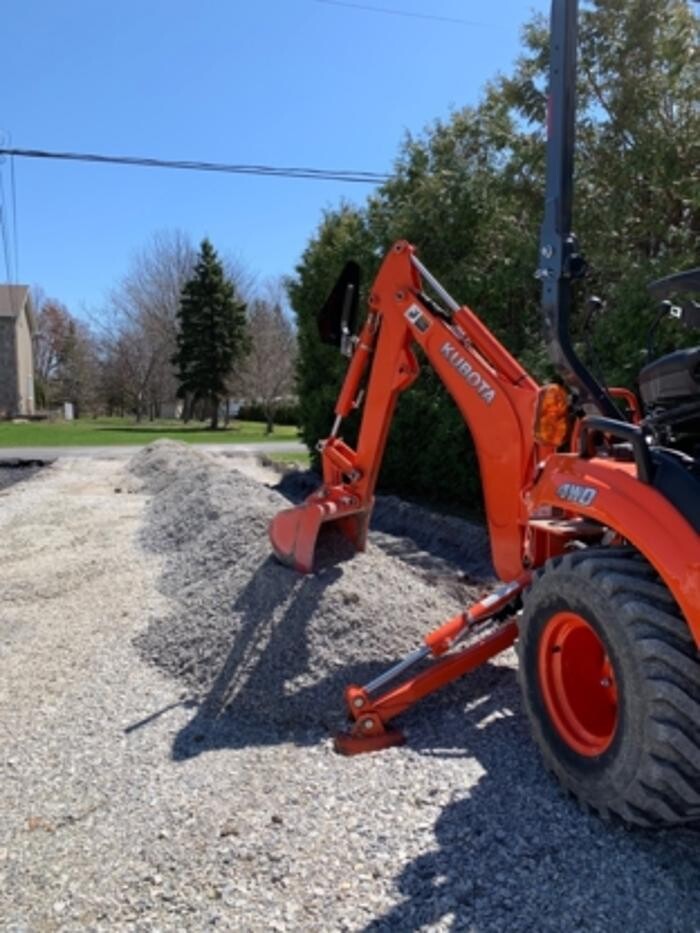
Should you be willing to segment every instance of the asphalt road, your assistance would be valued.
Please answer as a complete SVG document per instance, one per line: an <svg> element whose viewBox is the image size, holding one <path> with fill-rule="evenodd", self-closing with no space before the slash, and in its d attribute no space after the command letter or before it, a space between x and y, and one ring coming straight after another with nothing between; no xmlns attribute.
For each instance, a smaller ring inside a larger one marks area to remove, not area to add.
<svg viewBox="0 0 700 933"><path fill-rule="evenodd" d="M104 459L121 459L129 457L146 445L131 445L62 447L0 447L0 463L4 461L53 460L60 458L89 457ZM271 441L271 442L224 444L200 444L194 445L202 450L234 456L238 454L265 453L294 453L307 451L305 445L297 441Z"/></svg>

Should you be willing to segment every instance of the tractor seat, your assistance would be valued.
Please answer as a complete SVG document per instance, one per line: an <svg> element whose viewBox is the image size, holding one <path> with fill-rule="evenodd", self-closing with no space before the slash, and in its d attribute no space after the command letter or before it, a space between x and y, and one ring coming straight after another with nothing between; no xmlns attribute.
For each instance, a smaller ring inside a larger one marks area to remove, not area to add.
<svg viewBox="0 0 700 933"><path fill-rule="evenodd" d="M676 350L646 365L639 374L639 391L645 405L669 405L692 399L700 394L700 347Z"/></svg>

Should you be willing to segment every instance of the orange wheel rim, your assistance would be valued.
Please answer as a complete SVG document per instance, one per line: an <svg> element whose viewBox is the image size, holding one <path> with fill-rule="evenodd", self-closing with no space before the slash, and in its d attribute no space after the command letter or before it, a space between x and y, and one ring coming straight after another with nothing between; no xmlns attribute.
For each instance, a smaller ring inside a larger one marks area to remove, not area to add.
<svg viewBox="0 0 700 933"><path fill-rule="evenodd" d="M591 625L577 613L561 612L554 615L546 624L540 644L538 662L539 680L546 709L557 733L574 751L583 756L592 757L602 754L614 740L618 717L618 698L614 670L602 641Z"/></svg>

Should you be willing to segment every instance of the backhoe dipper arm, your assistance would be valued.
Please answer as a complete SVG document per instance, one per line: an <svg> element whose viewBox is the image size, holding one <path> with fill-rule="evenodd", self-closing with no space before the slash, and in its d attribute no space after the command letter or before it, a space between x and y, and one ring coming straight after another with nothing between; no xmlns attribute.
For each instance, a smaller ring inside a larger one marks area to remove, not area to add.
<svg viewBox="0 0 700 933"><path fill-rule="evenodd" d="M473 436L480 467L494 564L501 579L513 580L522 573L522 538L527 519L521 494L532 482L536 454L532 430L538 386L471 310L454 302L420 264L410 243L396 242L385 259L371 290L368 314L336 406L336 420L331 436L322 443L323 486L301 506L278 514L269 531L276 554L284 561L307 573L312 569L315 540L322 523L334 520L359 551L364 548L376 483L398 395L414 381L420 369L412 345L420 346L457 405ZM355 451L338 436L342 419L360 405L362 381L369 368L357 446ZM424 295L421 272L450 307L443 309Z"/></svg>

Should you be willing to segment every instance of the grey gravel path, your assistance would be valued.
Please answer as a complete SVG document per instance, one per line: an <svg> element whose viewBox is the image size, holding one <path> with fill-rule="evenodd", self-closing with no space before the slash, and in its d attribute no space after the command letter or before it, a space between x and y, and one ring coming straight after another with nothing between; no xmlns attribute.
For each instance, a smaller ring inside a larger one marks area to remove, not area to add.
<svg viewBox="0 0 700 933"><path fill-rule="evenodd" d="M127 459L147 445L113 445L115 446L43 447L8 447L0 446L0 460L54 460L60 458L72 458ZM265 442L222 444L200 444L192 445L203 451L231 455L257 453L295 453L306 452L306 446L299 441L281 440Z"/></svg>
<svg viewBox="0 0 700 933"><path fill-rule="evenodd" d="M278 495L234 473L228 461L170 450L152 476L135 479L118 461L60 461L0 497L0 930L366 930L694 930L700 928L698 837L691 832L634 834L581 813L544 773L521 714L511 654L406 717L407 746L349 760L336 756L318 716L304 724L299 706L289 722L254 713L251 704L220 704L238 670L226 664L241 626L228 578L257 574L262 598L280 579L256 545L257 524ZM266 618L248 619L266 648L282 639L315 685L325 665L337 664L349 679L384 636L392 647L401 638L394 623L383 625L389 583L414 577L410 587L392 591L393 611L414 631L416 599L429 606L430 555L378 537L367 556L336 566L316 605L290 595L287 616L298 628L265 633ZM327 656L316 613L342 605L341 591L349 595L361 648L353 658ZM199 601L211 615L189 614L193 669L166 670L170 651L182 652L186 614ZM279 670L280 653L247 657L244 684L256 670ZM183 556L201 561L202 572L176 583ZM227 654L220 644L224 612L233 631ZM181 533L208 513L194 545ZM229 560L212 535L215 529L229 532ZM273 682L267 712L285 705ZM206 490L190 486L183 473L206 480ZM441 603L447 580L431 584ZM363 579L362 604L352 601ZM178 489L182 518L175 522Z"/></svg>

